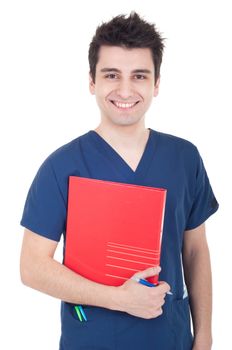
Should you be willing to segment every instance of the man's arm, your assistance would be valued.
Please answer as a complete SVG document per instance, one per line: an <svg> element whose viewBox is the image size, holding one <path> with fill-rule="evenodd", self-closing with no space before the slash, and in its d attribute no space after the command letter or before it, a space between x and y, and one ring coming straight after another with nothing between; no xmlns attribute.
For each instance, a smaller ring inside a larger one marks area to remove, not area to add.
<svg viewBox="0 0 232 350"><path fill-rule="evenodd" d="M28 286L64 301L76 304L82 304L93 305L126 312L139 317L150 318L159 316L162 312L162 306L164 303L165 293L171 288L164 282L159 286L155 288L148 288L130 279L121 286L117 287L108 286L93 282L75 273L54 259L54 254L57 246L57 242L41 236L26 229L24 235L22 248L20 269L22 282ZM159 272L158 268L150 268L142 272L136 273L137 277L144 278L155 275Z"/></svg>
<svg viewBox="0 0 232 350"><path fill-rule="evenodd" d="M206 238L205 225L203 224L192 230L185 231L184 235L183 252L183 263L186 283L188 290L190 300L190 304L193 322L194 334L194 345L193 350L210 350L212 345L211 321L212 315L212 284L210 260L209 250Z"/></svg>

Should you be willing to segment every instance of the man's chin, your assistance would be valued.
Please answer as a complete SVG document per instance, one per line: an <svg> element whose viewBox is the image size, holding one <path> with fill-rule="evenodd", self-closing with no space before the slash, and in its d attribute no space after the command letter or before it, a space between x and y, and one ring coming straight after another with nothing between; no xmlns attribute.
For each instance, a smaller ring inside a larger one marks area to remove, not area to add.
<svg viewBox="0 0 232 350"><path fill-rule="evenodd" d="M116 117L112 117L110 118L112 123L115 125L122 126L128 126L137 124L141 121L142 117L128 116L127 114L126 116Z"/></svg>

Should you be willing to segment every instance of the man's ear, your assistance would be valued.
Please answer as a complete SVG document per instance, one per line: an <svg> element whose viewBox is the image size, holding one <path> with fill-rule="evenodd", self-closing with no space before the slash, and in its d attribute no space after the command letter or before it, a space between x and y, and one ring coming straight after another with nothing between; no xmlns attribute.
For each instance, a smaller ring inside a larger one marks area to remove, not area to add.
<svg viewBox="0 0 232 350"><path fill-rule="evenodd" d="M159 92L160 80L160 75L156 82L154 89L154 93L153 96L156 97L157 96Z"/></svg>
<svg viewBox="0 0 232 350"><path fill-rule="evenodd" d="M93 79L91 73L89 73L89 89L91 94L94 95L95 93L95 82L94 84Z"/></svg>

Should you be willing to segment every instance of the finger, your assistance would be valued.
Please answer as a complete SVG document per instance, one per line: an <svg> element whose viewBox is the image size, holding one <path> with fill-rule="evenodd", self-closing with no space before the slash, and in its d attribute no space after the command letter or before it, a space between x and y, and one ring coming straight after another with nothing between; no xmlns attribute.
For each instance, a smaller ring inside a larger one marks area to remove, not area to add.
<svg viewBox="0 0 232 350"><path fill-rule="evenodd" d="M170 289L171 289L169 284L163 281L160 281L158 286L155 288L158 288L162 293L166 293L170 291Z"/></svg>
<svg viewBox="0 0 232 350"><path fill-rule="evenodd" d="M161 270L160 266L155 266L157 267L151 267L145 270L141 271L138 272L133 275L133 277L138 278L144 279L148 277L154 276L159 274Z"/></svg>

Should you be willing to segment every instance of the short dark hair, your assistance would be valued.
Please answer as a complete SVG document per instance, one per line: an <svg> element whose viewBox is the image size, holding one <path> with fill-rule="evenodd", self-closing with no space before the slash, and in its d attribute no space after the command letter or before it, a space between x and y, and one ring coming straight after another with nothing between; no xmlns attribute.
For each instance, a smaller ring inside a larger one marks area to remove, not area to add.
<svg viewBox="0 0 232 350"><path fill-rule="evenodd" d="M90 44L88 57L89 61L90 73L94 82L95 82L96 71L96 67L99 57L99 50L102 45L113 46L118 46L128 48L149 48L151 49L155 70L155 83L160 75L160 68L162 60L164 45L163 41L165 40L157 30L154 24L151 24L142 19L136 12L132 12L127 19L125 15L118 15L108 22L104 23L97 27L95 34Z"/></svg>

